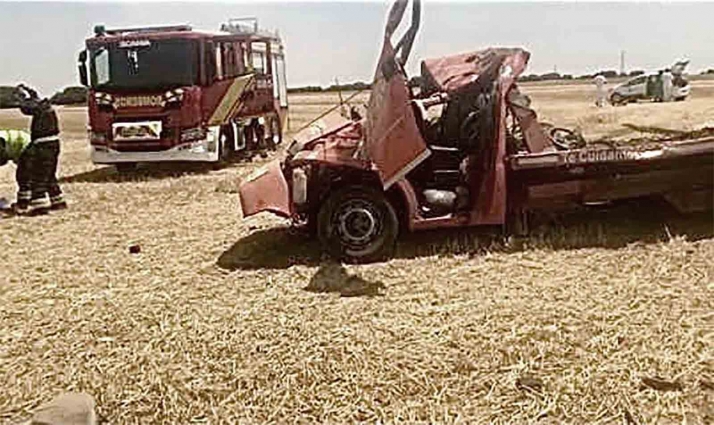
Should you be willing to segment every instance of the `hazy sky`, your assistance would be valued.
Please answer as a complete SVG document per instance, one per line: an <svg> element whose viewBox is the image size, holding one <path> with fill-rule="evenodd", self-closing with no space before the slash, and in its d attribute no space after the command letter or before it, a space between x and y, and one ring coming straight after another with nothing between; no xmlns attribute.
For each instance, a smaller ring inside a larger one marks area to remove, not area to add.
<svg viewBox="0 0 714 425"><path fill-rule="evenodd" d="M107 27L178 23L191 23L195 28L214 29L230 17L257 16L264 28L279 29L286 45L289 86L313 84L330 85L337 76L342 82L371 79L388 6L387 2L355 3L318 2L302 3L229 2L217 3L146 3L128 2L106 3L8 3L0 1L0 85L24 81L39 88L47 94L67 85L77 84L76 55L95 24L104 23ZM541 73L556 69L562 73L580 74L601 69L619 69L619 51L625 49L627 69L656 68L668 65L680 56L691 59L690 72L714 67L714 3L490 3L470 2L448 3L424 0L422 22L408 69L418 70L418 59L477 49L493 45L525 47L533 53L528 72Z"/></svg>

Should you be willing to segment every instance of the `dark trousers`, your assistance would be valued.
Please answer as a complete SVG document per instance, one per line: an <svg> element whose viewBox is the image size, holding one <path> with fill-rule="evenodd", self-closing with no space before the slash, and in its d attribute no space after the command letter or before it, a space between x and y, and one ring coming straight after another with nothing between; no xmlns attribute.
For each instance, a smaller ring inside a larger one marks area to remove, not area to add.
<svg viewBox="0 0 714 425"><path fill-rule="evenodd" d="M265 149L265 130L264 126L260 125L257 119L252 119L251 122L243 127L243 132L244 138L246 145L246 151L251 152L257 149Z"/></svg>
<svg viewBox="0 0 714 425"><path fill-rule="evenodd" d="M60 150L59 141L46 141L41 143L32 142L22 154L19 160L16 173L16 179L18 186L18 206L25 207L30 204L43 203L48 195L52 204L63 202L61 189L58 184L56 174Z"/></svg>

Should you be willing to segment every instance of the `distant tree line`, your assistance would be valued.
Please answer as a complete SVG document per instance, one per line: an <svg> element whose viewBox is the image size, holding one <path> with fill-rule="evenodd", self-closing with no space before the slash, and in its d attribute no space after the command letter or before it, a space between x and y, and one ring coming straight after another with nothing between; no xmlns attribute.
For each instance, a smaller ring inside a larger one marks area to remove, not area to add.
<svg viewBox="0 0 714 425"><path fill-rule="evenodd" d="M10 108L19 107L13 95L14 91L14 87L0 86L0 108Z"/></svg>
<svg viewBox="0 0 714 425"><path fill-rule="evenodd" d="M634 70L628 73L621 74L613 70L606 70L597 73L580 75L575 77L570 74L560 74L556 72L551 72L543 74L534 74L522 75L519 80L525 82L543 81L576 80L589 80L593 78L597 75L602 75L607 78L628 77L634 77L646 73L642 70ZM54 94L49 100L56 105L79 105L86 104L88 91L86 87L76 86L72 86ZM343 84L334 84L328 87L314 86L307 86L288 88L288 93L308 93L325 92L346 91L357 91L371 88L371 84L360 81L356 82ZM14 86L0 86L0 109L7 108L14 108L19 106L13 96ZM714 69L708 69L700 73L703 75L714 75ZM414 77L411 79L417 79L420 77Z"/></svg>
<svg viewBox="0 0 714 425"><path fill-rule="evenodd" d="M371 84L366 83L359 81L358 82L342 84L334 84L328 87L324 88L320 86L307 86L291 88L288 88L288 93L306 93L323 92L346 91L357 91L371 88Z"/></svg>
<svg viewBox="0 0 714 425"><path fill-rule="evenodd" d="M607 78L628 77L633 77L644 74L645 70L634 70L628 73L621 74L613 70L605 70L599 72L577 76L574 76L570 74L560 74L556 72L552 72L543 74L530 74L519 77L519 80L524 82L533 81L545 81L568 80L589 80L598 75L602 75Z"/></svg>
<svg viewBox="0 0 714 425"><path fill-rule="evenodd" d="M60 105L71 105L86 104L88 91L86 87L78 86L68 87L61 91L53 95L50 100L53 104Z"/></svg>
<svg viewBox="0 0 714 425"><path fill-rule="evenodd" d="M63 90L54 94L50 99L51 103L58 105L77 105L86 104L88 91L86 87L68 87ZM14 96L14 86L0 86L0 109L7 108L15 108L19 106Z"/></svg>
<svg viewBox="0 0 714 425"><path fill-rule="evenodd" d="M519 76L519 80L524 82L570 80L589 80L598 75L602 75L607 78L628 77L633 77L644 74L645 70L634 70L628 73L621 74L613 70L606 70L595 73L576 76L569 74L562 74L555 72L551 72L543 74L531 74ZM288 88L288 93L309 93L324 92L345 91L356 91L370 88L371 84L365 83L360 81L354 83L334 85L328 87L314 86L307 86ZM417 83L420 77L415 75L410 81ZM710 70L713 74L714 70Z"/></svg>

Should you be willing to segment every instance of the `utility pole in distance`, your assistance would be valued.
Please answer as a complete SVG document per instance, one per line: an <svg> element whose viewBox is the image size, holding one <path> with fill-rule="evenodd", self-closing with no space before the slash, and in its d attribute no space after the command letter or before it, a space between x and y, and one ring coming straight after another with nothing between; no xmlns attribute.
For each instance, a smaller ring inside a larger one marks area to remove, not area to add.
<svg viewBox="0 0 714 425"><path fill-rule="evenodd" d="M624 50L621 50L620 53L620 75L624 75Z"/></svg>

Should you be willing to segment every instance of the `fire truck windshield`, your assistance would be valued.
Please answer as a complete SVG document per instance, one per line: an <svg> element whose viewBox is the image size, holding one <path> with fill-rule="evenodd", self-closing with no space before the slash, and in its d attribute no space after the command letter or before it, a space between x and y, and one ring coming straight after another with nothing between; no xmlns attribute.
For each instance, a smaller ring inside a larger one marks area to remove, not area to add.
<svg viewBox="0 0 714 425"><path fill-rule="evenodd" d="M196 42L189 40L127 40L90 49L90 58L91 84L93 88L110 89L160 89L197 84L198 76L198 48Z"/></svg>

